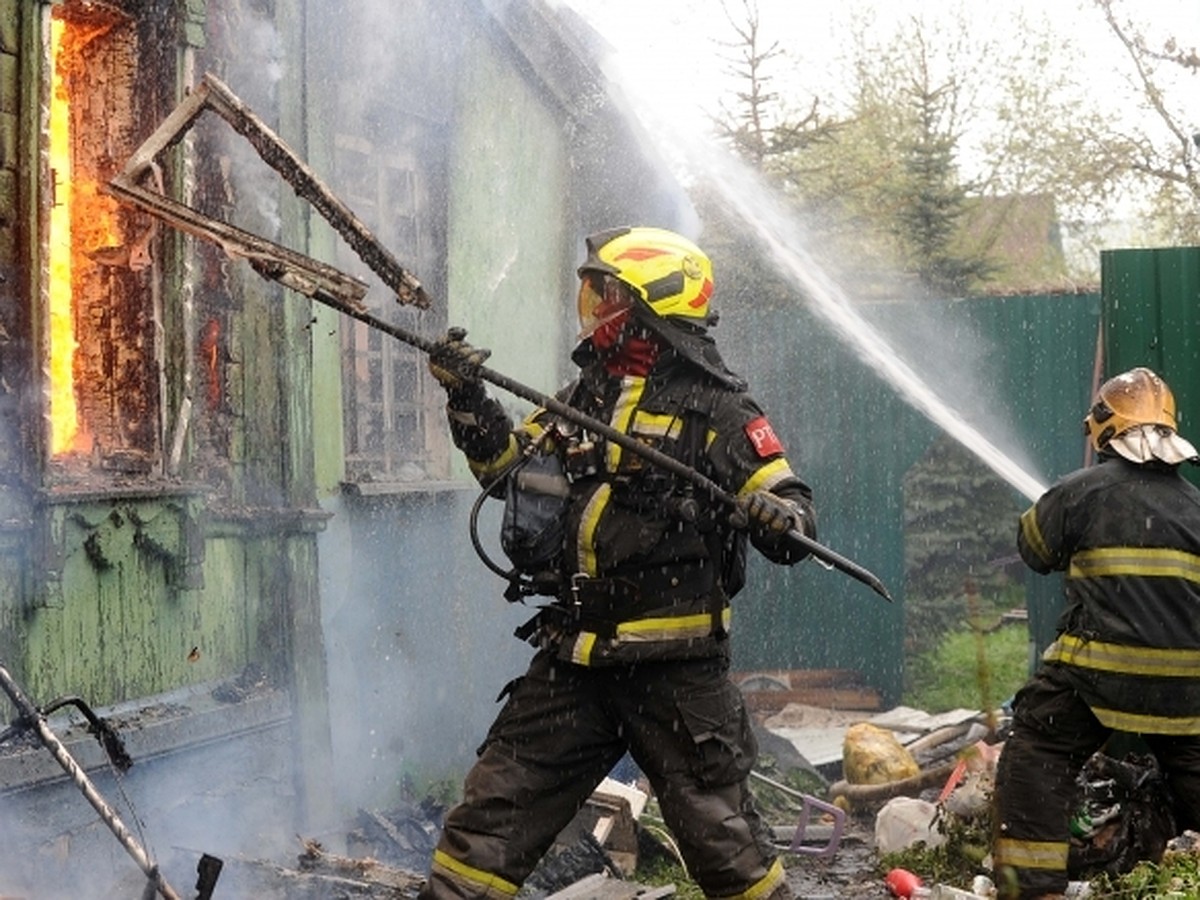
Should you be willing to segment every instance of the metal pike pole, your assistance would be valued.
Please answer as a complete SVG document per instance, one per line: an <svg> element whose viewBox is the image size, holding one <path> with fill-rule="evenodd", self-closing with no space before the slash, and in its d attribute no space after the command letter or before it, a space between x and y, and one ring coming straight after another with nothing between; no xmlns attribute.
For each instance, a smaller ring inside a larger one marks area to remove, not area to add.
<svg viewBox="0 0 1200 900"><path fill-rule="evenodd" d="M100 794L88 777L50 728L43 713L36 707L13 680L6 668L0 663L0 686L19 710L20 724L33 729L41 741L76 785L146 876L156 892L167 900L181 900L180 896L167 882L157 866Z"/></svg>
<svg viewBox="0 0 1200 900"><path fill-rule="evenodd" d="M682 462L667 455L549 395L545 394L488 367L480 366L475 372L479 378L597 434L663 469L679 476L705 492L708 496L730 508L736 508L736 498L706 476ZM378 318L358 303L348 301L317 287L308 296L315 300L428 354L436 348L435 342ZM868 570L795 529L790 529L786 534L787 538L807 551L815 558L865 584L889 602L893 599L880 579ZM270 267L252 259L251 264L266 277L273 277Z"/></svg>

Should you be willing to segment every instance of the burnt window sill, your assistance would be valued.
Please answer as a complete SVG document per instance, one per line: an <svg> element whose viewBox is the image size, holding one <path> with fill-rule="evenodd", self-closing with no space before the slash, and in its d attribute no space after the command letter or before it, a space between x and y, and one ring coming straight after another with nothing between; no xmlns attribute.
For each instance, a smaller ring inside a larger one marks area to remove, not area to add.
<svg viewBox="0 0 1200 900"><path fill-rule="evenodd" d="M375 498L433 495L456 493L475 493L479 486L470 481L454 480L422 480L420 481L371 481L341 482L341 491L344 496L351 499L366 501Z"/></svg>
<svg viewBox="0 0 1200 900"><path fill-rule="evenodd" d="M169 498L201 498L211 493L212 487L202 484L140 479L135 482L108 482L96 481L86 484L60 484L46 487L40 493L44 505L62 505L114 500L119 501L158 500Z"/></svg>

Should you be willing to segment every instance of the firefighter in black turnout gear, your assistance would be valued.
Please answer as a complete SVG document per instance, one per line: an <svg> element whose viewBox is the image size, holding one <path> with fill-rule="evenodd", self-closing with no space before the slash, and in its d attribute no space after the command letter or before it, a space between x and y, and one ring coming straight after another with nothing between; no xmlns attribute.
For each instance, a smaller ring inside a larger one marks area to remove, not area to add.
<svg viewBox="0 0 1200 900"><path fill-rule="evenodd" d="M701 472L739 500L734 516L675 475L657 469L638 455L538 409L517 427L471 372L488 357L453 330L430 354L430 369L447 390L451 435L483 485L507 472L504 546L550 600L520 633L538 648L526 673L504 688L505 701L465 782L463 801L449 812L421 898L510 898L605 776L628 750L648 779L692 875L709 897L779 900L792 897L768 832L755 811L747 781L758 751L739 690L729 679L730 600L742 585L747 540L772 561L792 565L808 554L784 538L791 528L816 538L811 491L792 471L781 444L742 380L727 369L707 331L713 285L710 261L690 240L657 228L614 229L587 238L587 259L579 269L581 340L572 357L581 372L558 399Z"/></svg>
<svg viewBox="0 0 1200 900"><path fill-rule="evenodd" d="M1068 884L1070 826L1080 769L1114 732L1138 733L1153 753L1176 801L1173 812L1178 830L1200 828L1200 492L1178 472L1181 462L1196 462L1196 449L1177 433L1175 400L1166 382L1147 368L1135 368L1104 383L1084 423L1100 464L1065 475L1020 518L1017 549L1036 573L1065 572L1066 603L1055 640L1044 654L1041 668L1015 697L1013 730L1001 753L996 782L995 870L1000 897L1033 898L1062 896Z"/></svg>

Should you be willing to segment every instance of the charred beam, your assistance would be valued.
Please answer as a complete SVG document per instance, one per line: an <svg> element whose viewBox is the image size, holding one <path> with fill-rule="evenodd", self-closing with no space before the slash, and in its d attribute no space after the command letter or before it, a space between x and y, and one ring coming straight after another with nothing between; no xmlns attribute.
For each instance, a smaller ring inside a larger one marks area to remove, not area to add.
<svg viewBox="0 0 1200 900"><path fill-rule="evenodd" d="M179 900L180 896L166 880L146 851L133 836L117 814L99 792L83 770L50 728L42 711L36 707L10 675L6 668L0 663L0 686L18 710L21 725L32 730L97 812L102 820L141 869L155 892L168 900Z"/></svg>
<svg viewBox="0 0 1200 900"><path fill-rule="evenodd" d="M428 309L431 300L418 279L406 270L345 204L316 175L258 116L248 109L226 85L209 73L129 159L124 169L109 182L109 191L119 198L162 218L180 229L217 242L231 255L241 256L268 268L281 283L310 297L317 288L357 303L367 290L362 282L284 247L201 214L184 205L139 186L145 175L152 170L159 155L179 141L205 111L213 111L248 141L262 159L286 181L300 198L308 202L334 229L383 282L394 291L399 302Z"/></svg>

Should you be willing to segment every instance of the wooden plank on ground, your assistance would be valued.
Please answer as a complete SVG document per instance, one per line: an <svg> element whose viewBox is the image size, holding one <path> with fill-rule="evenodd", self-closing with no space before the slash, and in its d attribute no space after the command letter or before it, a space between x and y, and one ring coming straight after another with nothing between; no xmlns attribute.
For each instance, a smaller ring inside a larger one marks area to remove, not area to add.
<svg viewBox="0 0 1200 900"><path fill-rule="evenodd" d="M878 691L866 687L848 688L808 688L797 690L776 690L743 692L747 708L753 713L776 714L791 703L828 709L862 711L876 711L882 709L882 699Z"/></svg>
<svg viewBox="0 0 1200 900"><path fill-rule="evenodd" d="M652 900L675 895L675 885L652 887L611 877L604 873L597 873L588 876L562 890L548 896L545 900Z"/></svg>
<svg viewBox="0 0 1200 900"><path fill-rule="evenodd" d="M863 681L861 673L852 669L830 668L832 669L776 669L756 670L733 673L732 678L735 683L754 690L771 689L776 684L785 688L798 689L810 687L834 687L861 686Z"/></svg>

